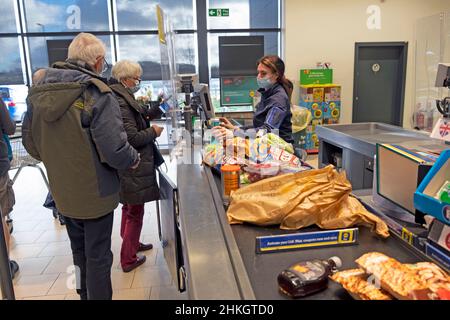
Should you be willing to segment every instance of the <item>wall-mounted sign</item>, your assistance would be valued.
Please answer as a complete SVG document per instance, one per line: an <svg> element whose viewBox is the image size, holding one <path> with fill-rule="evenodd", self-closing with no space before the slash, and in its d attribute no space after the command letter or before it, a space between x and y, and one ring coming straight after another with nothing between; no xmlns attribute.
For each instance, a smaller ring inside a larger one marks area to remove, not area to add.
<svg viewBox="0 0 450 320"><path fill-rule="evenodd" d="M368 29L371 30L381 30L381 9L379 5L371 5L367 8L366 12L369 16L366 23Z"/></svg>
<svg viewBox="0 0 450 320"><path fill-rule="evenodd" d="M229 15L229 9L227 8L223 9L225 8L217 9L218 8L214 9L209 9L209 11L208 12L210 17L228 17Z"/></svg>
<svg viewBox="0 0 450 320"><path fill-rule="evenodd" d="M67 18L66 23L67 28L71 30L75 30L80 29L81 23L81 10L79 6L75 5L71 5L67 7L66 12L66 13L71 15Z"/></svg>

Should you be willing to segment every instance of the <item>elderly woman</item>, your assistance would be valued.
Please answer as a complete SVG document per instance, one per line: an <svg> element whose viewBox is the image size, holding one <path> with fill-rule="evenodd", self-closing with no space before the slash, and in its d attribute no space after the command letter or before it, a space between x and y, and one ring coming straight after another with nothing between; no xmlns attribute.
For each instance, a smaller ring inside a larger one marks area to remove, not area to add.
<svg viewBox="0 0 450 320"><path fill-rule="evenodd" d="M127 134L128 141L140 154L141 161L137 168L119 172L121 182L120 201L123 205L122 210L121 235L123 240L121 250L121 265L124 272L130 272L145 262L146 256L137 256L138 252L152 249L152 244L144 244L139 241L143 223L144 203L159 199L159 190L156 179L156 170L154 162L154 147L155 139L160 136L163 128L155 125L150 126L148 121L160 115L162 111L158 107L147 109L139 104L133 94L138 91L141 80L142 67L137 63L125 59L116 63L112 69L112 77L108 83L115 94L120 105L125 130Z"/></svg>

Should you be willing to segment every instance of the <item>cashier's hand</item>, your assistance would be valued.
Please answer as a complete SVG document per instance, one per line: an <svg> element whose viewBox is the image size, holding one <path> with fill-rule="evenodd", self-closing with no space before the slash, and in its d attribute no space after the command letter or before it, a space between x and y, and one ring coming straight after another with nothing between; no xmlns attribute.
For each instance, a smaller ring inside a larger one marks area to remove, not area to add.
<svg viewBox="0 0 450 320"><path fill-rule="evenodd" d="M228 119L224 117L220 117L219 119L221 123L221 126L225 128L230 130L234 130L235 128L235 126L231 124L231 123Z"/></svg>
<svg viewBox="0 0 450 320"><path fill-rule="evenodd" d="M228 139L233 138L233 132L230 130L222 126L217 126L212 128L212 133L216 138L217 140L226 139L224 140Z"/></svg>
<svg viewBox="0 0 450 320"><path fill-rule="evenodd" d="M160 137L161 134L164 129L163 127L159 127L158 125L152 125L152 127L155 132L157 137Z"/></svg>

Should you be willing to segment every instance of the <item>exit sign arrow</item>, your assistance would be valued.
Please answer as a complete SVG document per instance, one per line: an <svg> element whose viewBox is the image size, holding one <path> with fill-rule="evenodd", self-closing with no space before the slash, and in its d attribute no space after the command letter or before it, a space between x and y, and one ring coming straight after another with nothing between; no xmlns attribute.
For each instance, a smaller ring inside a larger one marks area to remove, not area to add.
<svg viewBox="0 0 450 320"><path fill-rule="evenodd" d="M208 12L210 17L228 17L229 15L229 10L228 8L224 9L223 8L221 9L209 9L209 11Z"/></svg>

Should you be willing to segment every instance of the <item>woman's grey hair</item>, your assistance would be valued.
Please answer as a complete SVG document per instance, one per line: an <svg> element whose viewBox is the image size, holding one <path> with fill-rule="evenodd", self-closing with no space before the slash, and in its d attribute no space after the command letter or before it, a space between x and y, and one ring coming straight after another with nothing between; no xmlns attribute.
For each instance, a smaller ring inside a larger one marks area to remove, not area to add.
<svg viewBox="0 0 450 320"><path fill-rule="evenodd" d="M99 57L104 57L106 53L106 48L104 43L98 38L92 34L88 33L79 33L73 40L69 46L68 51L68 59L75 60L80 60L92 66L94 65Z"/></svg>
<svg viewBox="0 0 450 320"><path fill-rule="evenodd" d="M127 60L123 60L119 61L113 66L112 71L112 77L119 81L121 81L128 78L132 78L138 76L140 77L142 74L142 67L137 63L133 61Z"/></svg>

